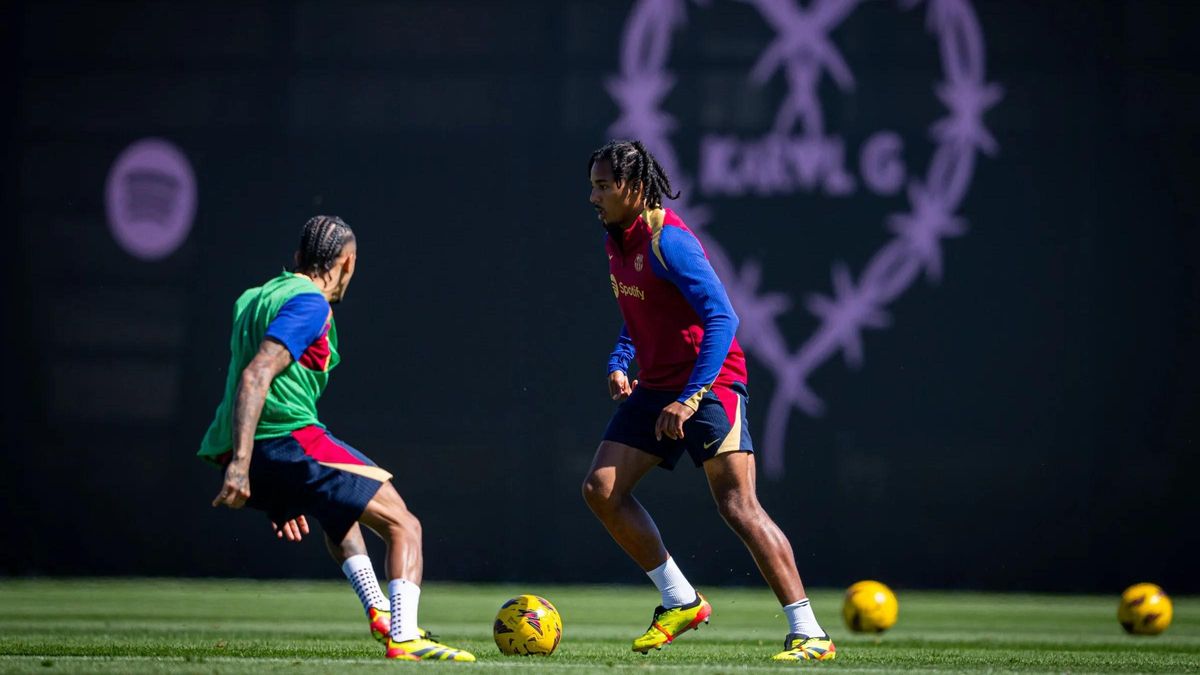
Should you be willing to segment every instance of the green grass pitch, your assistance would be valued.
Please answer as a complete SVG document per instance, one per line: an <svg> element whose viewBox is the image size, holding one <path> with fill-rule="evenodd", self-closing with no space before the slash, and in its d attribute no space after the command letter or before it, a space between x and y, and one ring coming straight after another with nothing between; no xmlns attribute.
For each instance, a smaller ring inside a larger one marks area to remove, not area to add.
<svg viewBox="0 0 1200 675"><path fill-rule="evenodd" d="M426 584L422 596L421 622L450 643L475 652L477 664L404 664L384 662L382 647L370 639L357 601L345 582L260 582L236 580L0 580L0 672L198 672L373 672L399 668L461 668L478 672L569 672L742 673L805 667L851 672L935 671L1104 672L1200 672L1200 598L1176 598L1174 623L1163 636L1134 638L1123 633L1115 620L1117 597L993 594L899 591L900 619L897 627L880 637L853 635L840 624L840 591L812 592L817 615L839 646L839 660L820 664L773 664L768 658L780 648L785 631L778 606L766 589L704 588L715 608L712 624L647 657L630 652L629 643L647 624L657 596L652 587ZM564 639L557 653L548 658L500 656L491 639L491 622L502 600L524 592L538 593L554 601L564 616Z"/></svg>

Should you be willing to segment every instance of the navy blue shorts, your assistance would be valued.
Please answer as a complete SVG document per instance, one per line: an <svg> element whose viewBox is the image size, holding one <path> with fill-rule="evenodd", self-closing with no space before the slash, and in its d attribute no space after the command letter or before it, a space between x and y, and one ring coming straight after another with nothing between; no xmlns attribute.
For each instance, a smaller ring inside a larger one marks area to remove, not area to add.
<svg viewBox="0 0 1200 675"><path fill-rule="evenodd" d="M354 523L358 521L369 502L391 474L380 468L362 453L331 435L325 428L313 425L296 430L287 436L257 440L254 446L249 475L251 496L246 505L257 510L265 511L272 521L281 524L300 515L315 518L328 536L339 543Z"/></svg>
<svg viewBox="0 0 1200 675"><path fill-rule="evenodd" d="M603 436L603 440L625 444L661 458L660 467L672 470L686 449L697 467L719 454L739 451L754 452L746 415L748 393L744 383L735 383L729 387L715 386L704 395L695 414L684 422L684 439L655 438L655 426L662 409L679 398L681 392L653 390L638 386L613 415Z"/></svg>

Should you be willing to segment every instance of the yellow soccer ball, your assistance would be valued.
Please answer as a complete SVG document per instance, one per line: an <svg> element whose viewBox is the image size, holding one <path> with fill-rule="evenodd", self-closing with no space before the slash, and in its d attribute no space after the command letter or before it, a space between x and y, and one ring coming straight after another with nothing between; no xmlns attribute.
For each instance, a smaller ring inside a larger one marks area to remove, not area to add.
<svg viewBox="0 0 1200 675"><path fill-rule="evenodd" d="M1138 583L1126 589L1122 595L1117 614L1118 620L1124 629L1130 634L1147 635L1158 635L1169 627L1173 614L1172 602L1160 586L1150 583Z"/></svg>
<svg viewBox="0 0 1200 675"><path fill-rule="evenodd" d="M562 634L562 619L555 606L543 597L532 595L521 595L507 601L501 606L494 622L493 633L494 639L500 651L508 655L538 655L547 656L554 652L560 642Z"/></svg>
<svg viewBox="0 0 1200 675"><path fill-rule="evenodd" d="M843 605L843 617L846 625L852 632L879 633L891 628L896 622L898 615L898 602L895 595L889 587L882 583L870 580L864 580L856 583L849 587L846 593Z"/></svg>

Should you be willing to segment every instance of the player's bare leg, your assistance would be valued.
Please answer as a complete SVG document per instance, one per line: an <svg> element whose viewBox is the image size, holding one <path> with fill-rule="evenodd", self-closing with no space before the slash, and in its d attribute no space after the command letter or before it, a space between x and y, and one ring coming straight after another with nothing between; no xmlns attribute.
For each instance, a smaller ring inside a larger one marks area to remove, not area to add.
<svg viewBox="0 0 1200 675"><path fill-rule="evenodd" d="M748 548L765 580L784 606L806 597L804 588L797 570L793 550L787 538L762 507L756 496L756 469L753 454L746 452L729 452L717 456L705 462L703 466L714 498L721 516Z"/></svg>
<svg viewBox="0 0 1200 675"><path fill-rule="evenodd" d="M421 525L390 482L385 482L367 505L359 521L383 538L387 546L386 568L388 573L391 610L391 622L389 634L386 640L387 658L401 660L434 660L475 661L474 655L433 641L417 626L417 611L423 574L422 535Z"/></svg>
<svg viewBox="0 0 1200 675"><path fill-rule="evenodd" d="M385 482L367 505L359 521L378 534L387 544L386 570L389 579L404 579L417 585L421 583L423 574L422 533L420 522L408 509L406 504L390 482Z"/></svg>
<svg viewBox="0 0 1200 675"><path fill-rule="evenodd" d="M582 489L585 500L616 542L648 575L662 594L663 602L654 612L650 627L633 641L633 650L643 654L671 643L678 635L708 622L712 609L708 602L693 589L666 550L658 529L650 515L632 494L636 484L662 460L630 446L605 440L600 444Z"/></svg>
<svg viewBox="0 0 1200 675"><path fill-rule="evenodd" d="M340 565L352 556L368 554L365 542L358 524L353 524L341 542L336 542L326 534L324 538L326 547L334 561Z"/></svg>
<svg viewBox="0 0 1200 675"><path fill-rule="evenodd" d="M747 547L766 581L776 595L790 624L783 651L775 656L776 660L830 660L836 657L836 648L814 617L798 572L792 547L788 539L759 503L756 492L756 467L753 454L747 452L731 452L718 455L703 464L711 491L721 516Z"/></svg>
<svg viewBox="0 0 1200 675"><path fill-rule="evenodd" d="M582 487L583 496L589 507L617 543L644 571L651 571L666 562L668 555L657 527L650 515L632 493L638 482L660 462L660 458L627 445L604 440L598 447L591 467Z"/></svg>

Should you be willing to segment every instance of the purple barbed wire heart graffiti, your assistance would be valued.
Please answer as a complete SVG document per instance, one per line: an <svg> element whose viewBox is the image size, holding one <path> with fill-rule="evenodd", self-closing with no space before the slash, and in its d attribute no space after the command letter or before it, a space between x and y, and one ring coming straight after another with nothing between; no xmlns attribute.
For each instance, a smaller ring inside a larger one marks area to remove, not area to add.
<svg viewBox="0 0 1200 675"><path fill-rule="evenodd" d="M739 338L746 351L773 374L776 386L768 408L762 450L766 476L780 479L785 469L784 446L791 414L796 409L817 418L826 406L807 383L813 371L840 352L847 366L857 369L864 364L862 331L887 327L891 320L885 309L923 274L934 284L942 278L942 240L966 233L965 221L955 215L972 180L977 152L994 156L999 145L983 124L983 113L1002 99L1002 87L985 81L984 41L978 21L969 0L897 0L900 10L909 11L925 3L927 29L937 40L944 78L934 91L948 113L928 129L936 146L924 177L908 177L901 156L904 141L894 131L879 131L864 142L859 157L862 183L873 193L886 196L906 189L908 210L887 215L883 224L892 235L855 276L849 264L839 261L832 265L832 293L810 293L802 303L820 322L816 329L797 349L791 349L777 319L795 305L793 297L783 292L762 290L762 261L747 258L739 266L705 226L712 222L712 210L693 196L693 186L705 197L785 194L804 189L844 198L857 190L857 178L846 170L844 140L827 132L817 88L826 73L842 93L855 90L854 74L830 35L864 0L815 0L804 7L794 0L740 0L755 9L776 34L750 70L750 81L759 87L781 74L788 89L769 132L761 139L744 140L715 134L702 137L698 171L684 172L670 138L678 122L661 107L676 81L668 65L673 33L687 25L688 0L638 0L627 19L622 36L618 73L605 83L621 114L608 130L611 136L640 138L682 187L683 197L671 204L700 237L741 318ZM692 0L696 5L710 5L712 0Z"/></svg>

